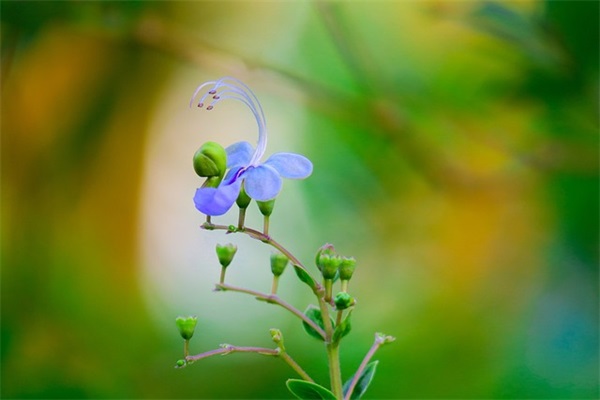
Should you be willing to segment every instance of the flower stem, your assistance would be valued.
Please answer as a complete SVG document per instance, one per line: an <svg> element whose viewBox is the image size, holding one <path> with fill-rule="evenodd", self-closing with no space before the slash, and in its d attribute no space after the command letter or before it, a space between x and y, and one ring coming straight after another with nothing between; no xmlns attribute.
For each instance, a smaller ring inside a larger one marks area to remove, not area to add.
<svg viewBox="0 0 600 400"><path fill-rule="evenodd" d="M335 325L338 326L342 323L343 311L344 310L338 310L336 320Z"/></svg>
<svg viewBox="0 0 600 400"><path fill-rule="evenodd" d="M242 230L244 227L246 211L246 208L239 208L238 228L240 230Z"/></svg>
<svg viewBox="0 0 600 400"><path fill-rule="evenodd" d="M220 279L220 284L224 284L225 279L226 269L227 268L223 267L221 268Z"/></svg>
<svg viewBox="0 0 600 400"><path fill-rule="evenodd" d="M249 294L254 296L258 299L265 301L269 303L276 304L284 308L301 319L318 332L325 340L326 334L322 329L299 310L283 300L276 295L271 295L251 290L220 283L216 285L217 290L231 291ZM328 323L331 327L331 322Z"/></svg>
<svg viewBox="0 0 600 400"><path fill-rule="evenodd" d="M189 356L189 340L184 340L184 358Z"/></svg>
<svg viewBox="0 0 600 400"><path fill-rule="evenodd" d="M264 220L263 231L264 235L268 237L269 223L269 216L264 216Z"/></svg>
<svg viewBox="0 0 600 400"><path fill-rule="evenodd" d="M274 274L273 278L271 292L272 295L276 295L277 290L278 288L279 276L275 276Z"/></svg>

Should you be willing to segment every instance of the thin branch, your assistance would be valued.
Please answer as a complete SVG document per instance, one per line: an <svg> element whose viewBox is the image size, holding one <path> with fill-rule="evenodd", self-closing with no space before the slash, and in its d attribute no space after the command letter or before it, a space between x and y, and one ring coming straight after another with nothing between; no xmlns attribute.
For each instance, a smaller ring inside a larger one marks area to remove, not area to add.
<svg viewBox="0 0 600 400"><path fill-rule="evenodd" d="M194 362L203 359L218 355L227 355L233 353L255 353L270 356L280 357L305 380L315 383L314 381L285 351L282 351L278 348L274 349L258 347L246 347L229 345L227 344L220 348L209 351L192 356L186 356L185 359L188 362Z"/></svg>
<svg viewBox="0 0 600 400"><path fill-rule="evenodd" d="M395 340L395 338L390 336L386 336L380 333L375 333L375 339L373 344L365 356L359 367L353 377L351 382L345 395L344 400L349 400L362 374L366 368L369 362L377 350L383 345L387 343L391 342Z"/></svg>
<svg viewBox="0 0 600 400"><path fill-rule="evenodd" d="M288 250L269 236L261 232L251 228L245 227L241 230L231 226L219 225L208 222L200 226L202 229L209 230L224 230L228 233L243 233L253 238L261 241L272 246L288 257L291 263L304 270L308 275L312 277L300 260L296 257ZM320 286L314 278L313 279L318 286Z"/></svg>
<svg viewBox="0 0 600 400"><path fill-rule="evenodd" d="M305 380L314 383L314 381L300 366L300 365L295 362L287 352L283 352L278 355L285 361Z"/></svg>
<svg viewBox="0 0 600 400"><path fill-rule="evenodd" d="M192 356L188 356L184 359L188 362L192 362L196 361L213 356L218 355L225 355L237 352L254 353L273 356L279 356L279 349L273 349L257 347L244 347L228 345L224 345L222 348L216 349L202 353Z"/></svg>
<svg viewBox="0 0 600 400"><path fill-rule="evenodd" d="M316 331L325 339L326 335L322 328L319 327L316 323L311 320L302 312L290 304L281 299L280 296L263 293L249 289L242 288L222 283L216 284L217 290L221 290L226 291L226 290L249 294L269 303L276 304L286 309L301 319Z"/></svg>

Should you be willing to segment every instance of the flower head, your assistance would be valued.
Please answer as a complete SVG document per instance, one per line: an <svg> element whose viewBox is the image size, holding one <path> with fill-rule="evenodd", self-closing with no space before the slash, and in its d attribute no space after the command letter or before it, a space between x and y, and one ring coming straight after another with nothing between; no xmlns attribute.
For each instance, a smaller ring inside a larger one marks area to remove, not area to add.
<svg viewBox="0 0 600 400"><path fill-rule="evenodd" d="M312 163L304 156L293 153L277 153L270 156L265 162L260 162L266 150L267 140L267 134L266 123L263 110L255 94L243 82L231 77L225 77L215 81L205 82L197 88L189 104L192 105L197 97L206 87L210 88L199 99L197 106L201 108L205 106L207 110L213 109L220 101L228 99L240 101L248 107L256 119L258 126L258 141L255 149L250 143L244 141L238 142L226 148L228 173L218 187L203 187L196 190L194 201L197 209L207 215L221 215L227 212L235 201L243 185L248 196L258 201L266 201L274 199L280 192L282 184L282 178L295 179L304 179L312 173Z"/></svg>

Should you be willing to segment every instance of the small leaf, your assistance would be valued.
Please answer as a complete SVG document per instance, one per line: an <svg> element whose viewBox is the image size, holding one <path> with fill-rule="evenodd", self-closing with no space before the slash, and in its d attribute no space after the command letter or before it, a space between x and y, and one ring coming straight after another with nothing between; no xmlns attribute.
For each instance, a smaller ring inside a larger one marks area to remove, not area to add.
<svg viewBox="0 0 600 400"><path fill-rule="evenodd" d="M317 325L324 330L324 324L322 316L320 309L313 305L309 305L304 314L312 321ZM316 330L304 321L302 323L305 331L311 336L323 341L325 339Z"/></svg>
<svg viewBox="0 0 600 400"><path fill-rule="evenodd" d="M351 400L360 399L366 391L375 374L378 361L374 361L369 363L362 373L350 397ZM346 397L347 392L354 377L353 375L343 386L344 397Z"/></svg>
<svg viewBox="0 0 600 400"><path fill-rule="evenodd" d="M333 342L337 342L351 331L351 318L352 310L350 310L342 322L337 326L336 327L333 336Z"/></svg>
<svg viewBox="0 0 600 400"><path fill-rule="evenodd" d="M294 268L297 275L300 280L308 285L314 291L316 291L318 285L305 269L300 266L294 264Z"/></svg>
<svg viewBox="0 0 600 400"><path fill-rule="evenodd" d="M304 400L312 399L323 400L321 399L330 400L335 400L336 398L332 392L325 388L315 383L297 379L288 379L286 384L290 392L294 395L299 399Z"/></svg>

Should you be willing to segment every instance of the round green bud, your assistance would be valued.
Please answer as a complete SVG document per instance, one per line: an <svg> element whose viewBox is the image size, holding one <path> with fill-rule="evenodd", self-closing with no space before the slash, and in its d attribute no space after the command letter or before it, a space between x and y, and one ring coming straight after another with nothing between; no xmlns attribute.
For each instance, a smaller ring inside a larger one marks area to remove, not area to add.
<svg viewBox="0 0 600 400"><path fill-rule="evenodd" d="M176 365L175 367L177 368L181 368L185 367L187 363L186 364L186 360L182 359L178 360L177 359Z"/></svg>
<svg viewBox="0 0 600 400"><path fill-rule="evenodd" d="M268 217L271 215L274 207L275 199L271 199L273 200L263 201L257 201L257 204L260 211L263 216Z"/></svg>
<svg viewBox="0 0 600 400"><path fill-rule="evenodd" d="M236 204L237 204L239 208L243 209L247 208L251 201L251 199L247 194L244 188L243 183L239 194L236 200Z"/></svg>
<svg viewBox="0 0 600 400"><path fill-rule="evenodd" d="M275 343L279 345L279 344L283 345L283 336L280 330L275 328L271 328L269 331L271 335L272 339Z"/></svg>
<svg viewBox="0 0 600 400"><path fill-rule="evenodd" d="M323 278L328 279L333 279L335 278L342 260L339 256L335 255L323 254L319 258L319 263L321 266L321 271Z"/></svg>
<svg viewBox="0 0 600 400"><path fill-rule="evenodd" d="M351 279L355 269L356 265L356 260L352 257L342 257L341 263L339 268L340 278L343 281L347 281Z"/></svg>
<svg viewBox="0 0 600 400"><path fill-rule="evenodd" d="M270 255L271 269L273 275L278 276L280 276L284 271L289 261L288 257L285 255L281 253L274 253Z"/></svg>
<svg viewBox="0 0 600 400"><path fill-rule="evenodd" d="M216 247L216 252L220 263L225 269L231 263L237 251L237 246L230 243L225 245L217 244Z"/></svg>
<svg viewBox="0 0 600 400"><path fill-rule="evenodd" d="M215 142L206 142L195 152L193 159L193 164L195 172L201 177L206 177L208 178L217 177L221 180L225 173L227 161L227 156L224 148L219 144Z"/></svg>
<svg viewBox="0 0 600 400"><path fill-rule="evenodd" d="M323 264L321 260L321 256L331 256L335 255L334 245L328 244L323 245L317 252L315 261L317 267L321 272L323 268Z"/></svg>
<svg viewBox="0 0 600 400"><path fill-rule="evenodd" d="M189 317L178 316L176 319L176 325L183 339L187 340L191 339L194 333L197 322L197 316L187 316Z"/></svg>
<svg viewBox="0 0 600 400"><path fill-rule="evenodd" d="M345 292L340 292L335 296L334 301L337 310L343 310L355 304L355 299L347 293Z"/></svg>

